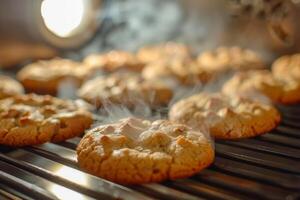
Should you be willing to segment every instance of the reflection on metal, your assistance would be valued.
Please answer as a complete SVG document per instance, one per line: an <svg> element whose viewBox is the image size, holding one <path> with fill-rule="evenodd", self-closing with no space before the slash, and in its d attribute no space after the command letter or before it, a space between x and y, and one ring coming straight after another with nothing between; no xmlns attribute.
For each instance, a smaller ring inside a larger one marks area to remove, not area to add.
<svg viewBox="0 0 300 200"><path fill-rule="evenodd" d="M84 196L78 193L64 187L59 185L50 185L49 190L50 191L56 196L60 199L65 199L80 200L84 200L85 198Z"/></svg>
<svg viewBox="0 0 300 200"><path fill-rule="evenodd" d="M54 185L50 185L49 190L50 191L60 199L65 199L80 200L84 200L85 198L84 196L65 187L59 185L53 184ZM65 177L65 178L74 180L76 183L84 185L88 183L87 182L85 175L81 173L79 175L78 171L66 166L65 166L58 168L54 173L59 176Z"/></svg>
<svg viewBox="0 0 300 200"><path fill-rule="evenodd" d="M84 173L81 172L72 168L65 166L61 166L63 167L58 168L58 170L55 170L54 173L55 174L61 177L63 177L67 179L69 179L78 184L83 185L87 185L88 183L88 182Z"/></svg>

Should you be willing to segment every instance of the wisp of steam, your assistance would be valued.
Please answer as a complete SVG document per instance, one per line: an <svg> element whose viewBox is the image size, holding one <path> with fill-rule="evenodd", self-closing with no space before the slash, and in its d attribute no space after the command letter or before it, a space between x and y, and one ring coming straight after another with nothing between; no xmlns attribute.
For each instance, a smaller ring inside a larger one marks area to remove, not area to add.
<svg viewBox="0 0 300 200"><path fill-rule="evenodd" d="M59 98L66 99L76 99L76 92L78 88L78 84L76 84L74 80L70 79L65 79L60 83L58 88L57 95Z"/></svg>

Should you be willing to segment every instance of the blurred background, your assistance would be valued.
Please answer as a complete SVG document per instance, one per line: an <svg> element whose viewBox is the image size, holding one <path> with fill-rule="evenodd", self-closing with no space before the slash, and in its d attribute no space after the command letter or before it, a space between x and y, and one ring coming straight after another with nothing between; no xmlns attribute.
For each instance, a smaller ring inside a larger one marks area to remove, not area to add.
<svg viewBox="0 0 300 200"><path fill-rule="evenodd" d="M298 51L300 46L298 17L299 13L299 2L295 0L275 0L269 1L263 0L146 0L45 0L1 0L0 5L0 66L4 68L20 65L33 60L58 56L79 59L90 53L106 51L113 49L117 49L134 51L140 46L168 41L179 41L189 45L198 52L221 45L237 45L250 48L262 53L267 61L279 55Z"/></svg>

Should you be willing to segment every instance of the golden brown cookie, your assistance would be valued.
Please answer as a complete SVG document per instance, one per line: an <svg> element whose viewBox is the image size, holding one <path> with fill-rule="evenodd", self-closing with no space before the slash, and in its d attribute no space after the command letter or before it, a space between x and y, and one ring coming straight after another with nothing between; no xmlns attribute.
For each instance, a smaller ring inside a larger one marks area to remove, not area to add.
<svg viewBox="0 0 300 200"><path fill-rule="evenodd" d="M191 52L189 48L185 45L179 43L169 42L167 43L151 46L142 47L142 48L138 50L137 55L138 59L144 63L147 64L161 60L178 58L185 59L190 59L191 57Z"/></svg>
<svg viewBox="0 0 300 200"><path fill-rule="evenodd" d="M260 59L259 55L252 51L248 49L244 49L237 47L220 47L218 48L210 51L206 51L200 54L197 59L198 63L205 69L212 72L218 73L222 73L231 70L239 70L244 71L242 70L257 69L261 69L265 67L265 65L261 58Z"/></svg>
<svg viewBox="0 0 300 200"><path fill-rule="evenodd" d="M230 96L242 96L248 98L255 99L259 100L261 94L270 99L271 101L285 104L296 103L300 101L300 82L292 79L276 79L270 71L266 70L251 70L246 72L240 72L236 74L229 80L223 85L222 92L223 93Z"/></svg>
<svg viewBox="0 0 300 200"><path fill-rule="evenodd" d="M189 59L173 58L175 59L164 60L160 60L151 63L146 66L143 71L142 74L143 77L148 80L163 80L172 79L183 85L193 85L201 83L205 83L212 79L212 75L208 72L202 68L195 62Z"/></svg>
<svg viewBox="0 0 300 200"><path fill-rule="evenodd" d="M1 99L9 97L20 94L24 93L24 89L22 85L20 83L13 79L7 76L0 75L0 99Z"/></svg>
<svg viewBox="0 0 300 200"><path fill-rule="evenodd" d="M135 74L127 73L116 73L118 74L113 74L102 77L98 77L86 82L78 91L78 96L91 103L99 107L106 103L119 104L131 107L132 106L139 103L146 103L154 107L157 106L167 105L172 97L172 90L168 86L161 82L157 81L148 81Z"/></svg>
<svg viewBox="0 0 300 200"><path fill-rule="evenodd" d="M275 61L272 66L272 72L273 74L276 78L281 80L292 79L300 82L300 54L296 54L292 55L289 55L283 56L279 58L276 60Z"/></svg>
<svg viewBox="0 0 300 200"><path fill-rule="evenodd" d="M0 100L0 144L11 146L22 146L42 144L49 141L58 142L80 135L92 124L92 115L77 101L73 101L63 100L46 95L44 96L30 94L28 95L20 95Z"/></svg>
<svg viewBox="0 0 300 200"><path fill-rule="evenodd" d="M182 178L191 176L211 164L214 158L214 151L211 142L201 132L193 130L188 126L165 120L159 120L152 122L135 118L127 118L115 123L99 126L89 131L82 139L77 148L77 157L80 167L90 173L108 180L123 184L139 184L153 182L158 182L170 179Z"/></svg>
<svg viewBox="0 0 300 200"><path fill-rule="evenodd" d="M211 135L212 135L219 139L234 139L251 137L263 134L275 128L280 120L280 115L276 109L269 105L253 101L248 99L244 99L236 97L230 97L217 93L207 94L209 93L201 93L182 100L173 105L169 113L169 118L171 120L186 124L196 128L200 127L205 122L209 128Z"/></svg>
<svg viewBox="0 0 300 200"><path fill-rule="evenodd" d="M24 67L17 75L18 80L22 83L26 90L26 91L41 94L50 94L54 95L58 92L59 88L63 82L68 80L72 82L76 88L81 85L82 81L90 75L90 71L89 68L81 63L73 61L66 59L56 58L51 60L45 60L30 64Z"/></svg>
<svg viewBox="0 0 300 200"><path fill-rule="evenodd" d="M114 50L116 51L111 51L106 53L100 54L92 54L88 56L84 59L84 63L88 65L94 70L100 70L106 72L114 72L119 70L130 71L139 72L143 69L144 65L143 63L138 60L134 54L128 52L122 51L118 51Z"/></svg>

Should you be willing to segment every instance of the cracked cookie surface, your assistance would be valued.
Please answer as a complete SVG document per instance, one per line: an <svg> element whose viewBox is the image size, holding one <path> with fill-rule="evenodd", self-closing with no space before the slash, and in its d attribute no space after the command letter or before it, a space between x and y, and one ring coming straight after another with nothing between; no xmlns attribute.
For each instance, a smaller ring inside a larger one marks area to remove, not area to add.
<svg viewBox="0 0 300 200"><path fill-rule="evenodd" d="M237 73L229 80L223 85L222 92L223 93L230 96L242 96L247 98L256 99L256 98L260 99L260 95L263 95L268 98L274 102L286 104L296 103L300 101L300 82L293 79L279 79L274 76L270 71L266 70L252 70L250 71Z"/></svg>
<svg viewBox="0 0 300 200"><path fill-rule="evenodd" d="M261 58L254 52L248 49L244 49L239 47L220 47L210 51L206 51L200 54L197 59L198 64L203 68L211 72L218 73L222 73L231 70L236 70L240 71L252 69L260 69L265 68L265 65Z"/></svg>
<svg viewBox="0 0 300 200"><path fill-rule="evenodd" d="M77 157L80 167L92 174L122 184L139 184L153 182L158 182L170 179L182 178L190 176L211 164L214 158L214 151L211 143L201 132L195 131L184 125L166 120L151 121L134 118L126 118L112 124L102 125L88 131L79 144L77 148Z"/></svg>
<svg viewBox="0 0 300 200"><path fill-rule="evenodd" d="M244 99L236 97L230 97L217 93L201 93L182 100L173 105L170 110L169 115L170 120L171 120L186 124L196 128L203 124L207 125L210 131L210 134L220 139L234 139L252 137L265 133L276 127L280 120L280 115L276 109L269 105L253 101L248 99Z"/></svg>
<svg viewBox="0 0 300 200"><path fill-rule="evenodd" d="M134 54L128 52L122 51L118 51L114 50L106 53L98 54L92 54L88 56L84 59L84 63L90 66L94 71L100 70L106 72L114 72L119 70L128 71L140 72L143 68L144 64L138 60Z"/></svg>
<svg viewBox="0 0 300 200"><path fill-rule="evenodd" d="M22 85L20 83L13 79L7 76L0 75L0 99L1 99L24 93L24 89Z"/></svg>
<svg viewBox="0 0 300 200"><path fill-rule="evenodd" d="M28 92L32 92L40 94L50 94L54 95L58 93L59 88L64 81L68 81L72 83L75 87L79 87L83 81L85 79L89 76L91 72L89 67L81 63L66 59L57 58L49 60L44 60L29 64L22 69L20 71L17 75L18 80L22 83L24 87Z"/></svg>
<svg viewBox="0 0 300 200"><path fill-rule="evenodd" d="M27 95L20 95L0 100L0 144L11 146L22 146L42 144L49 141L58 142L83 134L84 130L90 127L92 123L92 117L82 102L78 101L72 101L64 100L48 96L43 96L31 94Z"/></svg>
<svg viewBox="0 0 300 200"><path fill-rule="evenodd" d="M86 82L78 91L78 96L91 103L96 105L97 107L101 107L106 103L119 104L124 105L130 107L136 104L143 104L145 103L153 107L158 106L167 105L172 97L172 90L165 84L159 81L148 81L135 74L127 73L116 73L118 74L113 74L102 77L98 77Z"/></svg>

